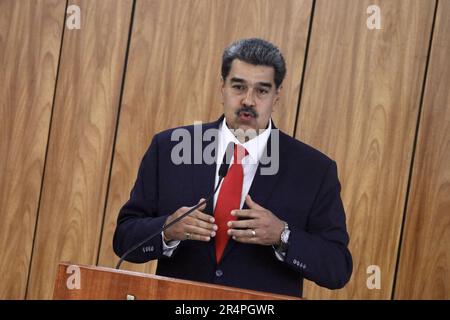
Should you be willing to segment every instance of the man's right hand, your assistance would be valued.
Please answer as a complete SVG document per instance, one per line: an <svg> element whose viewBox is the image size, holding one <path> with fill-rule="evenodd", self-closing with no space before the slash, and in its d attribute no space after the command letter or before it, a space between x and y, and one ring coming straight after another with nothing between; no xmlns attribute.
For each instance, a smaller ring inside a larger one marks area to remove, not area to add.
<svg viewBox="0 0 450 320"><path fill-rule="evenodd" d="M164 231L164 237L166 241L177 240L187 240L187 239L207 242L216 235L217 225L214 224L214 219L213 217L202 212L205 208L207 204L204 204L193 212ZM167 218L165 225L169 224L169 223L185 213L191 208L187 207L181 207ZM199 203L205 200L204 199L200 199Z"/></svg>

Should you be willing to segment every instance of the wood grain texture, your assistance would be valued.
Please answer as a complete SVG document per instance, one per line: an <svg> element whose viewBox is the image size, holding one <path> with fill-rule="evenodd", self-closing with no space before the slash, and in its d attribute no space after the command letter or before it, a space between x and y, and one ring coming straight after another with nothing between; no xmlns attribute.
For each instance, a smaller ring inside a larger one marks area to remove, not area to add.
<svg viewBox="0 0 450 320"><path fill-rule="evenodd" d="M65 1L52 0L44 1L22 1L6 0L0 2L0 215L0 249L1 253L0 266L1 281L0 286L0 299L24 299L32 248L48 135L60 47L61 35L63 28Z"/></svg>
<svg viewBox="0 0 450 320"><path fill-rule="evenodd" d="M131 1L118 0L86 1L69 1L69 5L76 4L81 8L81 30L65 30L61 61L60 73L58 82L41 203L27 298L36 299L47 299L52 297L54 279L58 262L62 260L72 260L80 263L95 264L100 238L107 183L110 167L113 139L115 132L132 4Z"/></svg>
<svg viewBox="0 0 450 320"><path fill-rule="evenodd" d="M435 5L435 1L419 1L359 0L331 1L317 0L313 23L312 34L305 79L304 95L301 102L297 138L323 151L337 161L342 189L342 196L347 215L347 224L350 235L350 248L354 261L354 270L351 280L344 289L333 291L321 288L309 282L305 285L304 296L310 299L339 298L364 299L390 299L392 290L400 231L422 86ZM375 4L381 8L382 30L369 30L365 22L369 16L366 12L368 6ZM380 266L381 274L381 289L369 290L366 284L368 279L367 268L372 265Z"/></svg>
<svg viewBox="0 0 450 320"><path fill-rule="evenodd" d="M101 267L74 265L67 263L60 263L58 267L58 272L56 277L54 290L53 299L76 300L125 300L127 295L131 295L137 300L217 300L301 300L300 298L289 296L273 294L262 292L196 282L134 272ZM76 271L80 280L80 288L75 290L67 288L67 281Z"/></svg>
<svg viewBox="0 0 450 320"><path fill-rule="evenodd" d="M135 180L138 167L143 155L155 133L162 130L184 124L191 124L196 120L206 121L218 119L222 109L220 97L220 68L223 49L229 44L237 39L251 37L263 37L277 44L284 53L288 68L287 77L284 84L284 96L274 117L278 126L289 133L293 132L307 34L312 1L285 0L281 1L254 0L250 1L188 1L159 0L155 1L137 1L125 87L113 165L99 264L105 266L114 266L117 261L112 248L112 239L118 213L121 207L127 200ZM153 273L155 269L155 262L142 265L123 264L124 269Z"/></svg>
<svg viewBox="0 0 450 320"><path fill-rule="evenodd" d="M425 89L425 93L416 152L414 162L411 186L406 216L399 268L394 297L398 299L450 299L450 121L450 65L448 59L450 55L450 20L448 16L450 12L450 0L439 0L435 29Z"/></svg>

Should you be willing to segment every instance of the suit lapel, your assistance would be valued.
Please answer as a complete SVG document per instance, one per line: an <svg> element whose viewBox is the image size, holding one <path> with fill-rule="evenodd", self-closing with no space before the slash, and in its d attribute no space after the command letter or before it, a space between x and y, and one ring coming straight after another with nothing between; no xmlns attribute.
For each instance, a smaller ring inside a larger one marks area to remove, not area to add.
<svg viewBox="0 0 450 320"><path fill-rule="evenodd" d="M193 164L193 171L192 180L194 201L198 202L197 201L201 198L207 198L214 190L215 177L216 167L216 162L210 164L206 164L202 158L201 164ZM224 116L222 116L215 122L209 123L202 125L202 137L204 132L209 129L217 129L222 121ZM216 138L214 141L204 141L202 140L202 153L206 147L212 143L214 146L214 159L217 155L217 146L218 142ZM207 202L204 212L208 214L213 215L213 197L211 200Z"/></svg>

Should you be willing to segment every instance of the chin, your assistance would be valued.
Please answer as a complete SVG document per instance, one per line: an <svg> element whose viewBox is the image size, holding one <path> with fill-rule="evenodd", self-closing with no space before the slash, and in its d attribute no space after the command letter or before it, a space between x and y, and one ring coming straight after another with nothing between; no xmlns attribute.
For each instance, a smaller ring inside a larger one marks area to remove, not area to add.
<svg viewBox="0 0 450 320"><path fill-rule="evenodd" d="M255 129L255 130L257 129L257 125L256 124L244 123L238 122L237 124L237 128L244 130L251 129Z"/></svg>

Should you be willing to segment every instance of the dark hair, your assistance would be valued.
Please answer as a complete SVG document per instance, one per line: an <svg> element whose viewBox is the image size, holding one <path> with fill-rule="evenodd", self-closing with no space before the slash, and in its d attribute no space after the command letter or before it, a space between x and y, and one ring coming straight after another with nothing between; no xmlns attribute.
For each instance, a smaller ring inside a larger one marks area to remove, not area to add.
<svg viewBox="0 0 450 320"><path fill-rule="evenodd" d="M286 68L285 61L279 49L273 44L265 40L257 38L253 38L249 39L245 39L234 42L224 50L222 58L222 66L221 71L223 80L225 80L229 73L231 68L232 61L236 59L255 65L269 66L274 68L274 81L277 88L281 85L286 73Z"/></svg>

